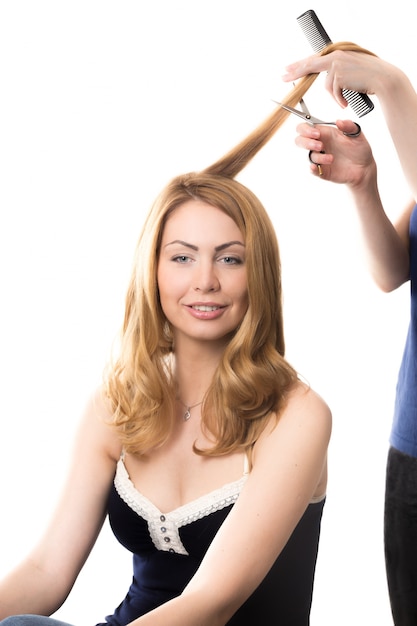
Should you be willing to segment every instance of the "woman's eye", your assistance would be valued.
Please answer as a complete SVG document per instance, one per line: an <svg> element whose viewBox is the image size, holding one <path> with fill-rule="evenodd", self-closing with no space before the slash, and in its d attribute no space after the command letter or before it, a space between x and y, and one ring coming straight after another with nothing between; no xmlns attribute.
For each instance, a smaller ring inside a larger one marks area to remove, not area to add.
<svg viewBox="0 0 417 626"><path fill-rule="evenodd" d="M233 265L241 264L242 262L240 258L232 256L226 256L221 258L221 260L224 264Z"/></svg>
<svg viewBox="0 0 417 626"><path fill-rule="evenodd" d="M174 262L182 264L186 263L190 260L188 256L184 255L177 255L179 256L175 256L173 259Z"/></svg>

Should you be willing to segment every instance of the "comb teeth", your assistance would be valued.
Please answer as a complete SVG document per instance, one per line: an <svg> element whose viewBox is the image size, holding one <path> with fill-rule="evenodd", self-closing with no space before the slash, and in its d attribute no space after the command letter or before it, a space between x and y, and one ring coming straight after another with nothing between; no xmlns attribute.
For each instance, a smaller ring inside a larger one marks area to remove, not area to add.
<svg viewBox="0 0 417 626"><path fill-rule="evenodd" d="M316 14L313 10L308 10L297 18L298 22L309 42L315 52L320 52L323 48L332 43L330 38L321 23Z"/></svg>
<svg viewBox="0 0 417 626"><path fill-rule="evenodd" d="M345 89L343 89L342 94L359 118L362 117L374 109L374 104L366 94L360 93Z"/></svg>
<svg viewBox="0 0 417 626"><path fill-rule="evenodd" d="M316 14L314 10L308 10L297 18L298 22L310 44L315 52L319 52L332 42ZM373 103L367 94L360 93L349 90L342 91L344 97L358 117L362 117L374 109Z"/></svg>

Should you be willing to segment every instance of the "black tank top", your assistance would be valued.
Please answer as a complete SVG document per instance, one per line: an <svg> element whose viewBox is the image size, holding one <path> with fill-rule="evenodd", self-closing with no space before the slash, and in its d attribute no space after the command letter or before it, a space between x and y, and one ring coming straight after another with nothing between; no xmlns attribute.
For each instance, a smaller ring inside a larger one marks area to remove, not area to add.
<svg viewBox="0 0 417 626"><path fill-rule="evenodd" d="M118 463L115 479L108 500L108 513L110 525L119 542L133 554L133 574L132 583L125 598L112 615L106 616L106 623L115 626L123 626L163 603L179 595L195 573L213 539L238 497L247 477L246 467L241 478L195 500L169 513L163 513L135 488L129 478L122 459ZM286 626L308 626L324 498L318 501L310 503L284 549L261 584L227 624L233 626L265 626L279 624Z"/></svg>

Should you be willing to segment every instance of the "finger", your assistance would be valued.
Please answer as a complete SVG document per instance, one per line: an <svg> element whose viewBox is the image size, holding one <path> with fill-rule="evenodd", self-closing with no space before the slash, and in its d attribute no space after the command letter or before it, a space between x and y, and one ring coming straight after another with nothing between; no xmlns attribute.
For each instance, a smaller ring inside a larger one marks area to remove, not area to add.
<svg viewBox="0 0 417 626"><path fill-rule="evenodd" d="M335 77L334 72L330 71L327 75L325 81L325 88L332 96L342 109L347 108L348 104L347 100L343 96L342 88L338 84Z"/></svg>
<svg viewBox="0 0 417 626"><path fill-rule="evenodd" d="M310 167L310 171L316 176L317 176L321 177L323 174L323 170L321 166L322 165L311 164Z"/></svg>
<svg viewBox="0 0 417 626"><path fill-rule="evenodd" d="M320 125L314 126L303 123L298 125L296 129L298 133L295 139L295 143L298 147L316 152L332 152L332 146L334 146L334 140L338 141L339 129L328 126L324 126ZM350 124L346 128L351 129Z"/></svg>
<svg viewBox="0 0 417 626"><path fill-rule="evenodd" d="M311 150L308 154L309 161L311 165L310 166L310 170L312 173L321 177L323 173L322 165L313 160L312 156L312 152Z"/></svg>
<svg viewBox="0 0 417 626"><path fill-rule="evenodd" d="M309 150L308 157L310 162L315 164L326 165L331 163L332 159L332 155L328 155L324 150L317 151L313 150Z"/></svg>
<svg viewBox="0 0 417 626"><path fill-rule="evenodd" d="M297 136L295 139L295 143L297 147L311 151L318 152L324 152L324 145L322 141L318 141L310 138L301 136Z"/></svg>
<svg viewBox="0 0 417 626"><path fill-rule="evenodd" d="M297 133L302 136L314 139L319 139L321 135L321 133L320 129L316 126L315 126L304 122L297 125L296 128Z"/></svg>
<svg viewBox="0 0 417 626"><path fill-rule="evenodd" d="M319 73L328 70L330 64L329 55L324 56L312 55L289 65L285 69L285 74L281 77L285 83L302 77L309 74Z"/></svg>
<svg viewBox="0 0 417 626"><path fill-rule="evenodd" d="M344 135L350 137L354 138L358 137L361 133L361 128L358 123L351 120L337 120L336 124L338 129L343 132Z"/></svg>
<svg viewBox="0 0 417 626"><path fill-rule="evenodd" d="M329 155L325 153L321 152L318 153L314 152L309 152L308 157L310 166L310 170L314 175L319 177L323 177L323 179L328 179L330 170L329 168L333 163L333 155Z"/></svg>

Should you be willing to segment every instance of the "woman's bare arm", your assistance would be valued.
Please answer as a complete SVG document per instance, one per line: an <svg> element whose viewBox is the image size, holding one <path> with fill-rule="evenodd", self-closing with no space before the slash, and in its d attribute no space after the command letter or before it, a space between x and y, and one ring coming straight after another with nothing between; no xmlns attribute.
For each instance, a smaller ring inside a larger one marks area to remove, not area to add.
<svg viewBox="0 0 417 626"><path fill-rule="evenodd" d="M116 461L120 450L115 436L104 422L108 414L106 406L98 392L88 404L76 438L70 470L63 493L54 515L44 535L28 557L0 582L0 618L15 614L31 613L49 615L56 611L65 600L97 538L105 517L107 495L114 475Z"/></svg>

